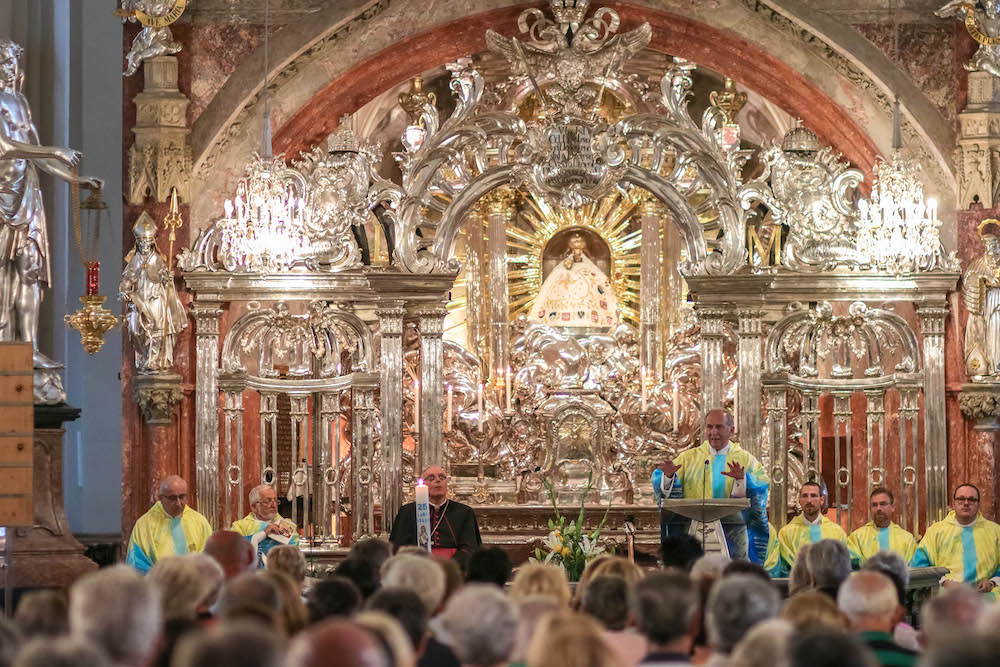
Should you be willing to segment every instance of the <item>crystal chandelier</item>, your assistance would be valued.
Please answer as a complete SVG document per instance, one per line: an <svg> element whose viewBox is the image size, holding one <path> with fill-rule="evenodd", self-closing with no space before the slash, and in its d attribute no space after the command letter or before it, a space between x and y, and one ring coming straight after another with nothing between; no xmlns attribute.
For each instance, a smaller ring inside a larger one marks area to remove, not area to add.
<svg viewBox="0 0 1000 667"><path fill-rule="evenodd" d="M296 261L306 243L305 225L307 212L303 192L297 192L296 183L281 156L273 157L268 90L268 56L269 2L265 2L264 61L264 82L263 149L260 154L255 153L246 168L244 177L238 185L235 199L225 201L225 217L219 226L221 231L220 253L247 271L265 273L287 269Z"/></svg>
<svg viewBox="0 0 1000 667"><path fill-rule="evenodd" d="M930 269L934 262L940 245L939 230L940 222L937 217L937 202L933 199L924 200L923 186L917 178L920 169L912 160L902 160L899 151L895 151L891 163L880 159L873 169L874 179L870 200L860 200L861 222L858 239L858 247L872 267L889 271L897 275Z"/></svg>
<svg viewBox="0 0 1000 667"><path fill-rule="evenodd" d="M892 161L888 162L879 158L873 169L873 184L870 200L860 199L859 206L861 216L857 247L872 267L888 271L897 275L932 269L940 254L939 221L937 217L937 202L933 199L924 200L923 184L918 180L920 166L915 161L902 158L899 99L897 95L893 107ZM898 21L894 21L894 50L898 62Z"/></svg>

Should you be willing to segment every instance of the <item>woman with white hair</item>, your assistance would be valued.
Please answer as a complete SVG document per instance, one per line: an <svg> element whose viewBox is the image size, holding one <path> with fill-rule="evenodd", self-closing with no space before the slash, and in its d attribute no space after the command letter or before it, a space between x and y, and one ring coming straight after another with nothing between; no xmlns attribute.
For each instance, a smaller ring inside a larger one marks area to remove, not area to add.
<svg viewBox="0 0 1000 667"><path fill-rule="evenodd" d="M442 640L449 645L463 667L487 667L505 665L509 662L515 643L518 627L516 607L496 586L483 584L469 584L453 596L435 623Z"/></svg>

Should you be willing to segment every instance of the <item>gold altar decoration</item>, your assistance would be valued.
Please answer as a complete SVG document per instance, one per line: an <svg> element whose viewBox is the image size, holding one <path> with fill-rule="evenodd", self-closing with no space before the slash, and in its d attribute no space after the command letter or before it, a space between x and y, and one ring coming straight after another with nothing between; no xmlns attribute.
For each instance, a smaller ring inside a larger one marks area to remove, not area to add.
<svg viewBox="0 0 1000 667"><path fill-rule="evenodd" d="M508 276L511 320L528 312L546 276L543 270L543 259L546 248L556 235L565 230L587 230L594 234L609 247L611 264L607 271L614 294L619 304L622 318L634 324L638 324L639 284L638 276L640 255L641 233L631 224L633 216L638 212L638 191L626 192L619 191L576 209L551 205L546 199L530 193L523 196L525 206L517 220L518 224L507 228Z"/></svg>
<svg viewBox="0 0 1000 667"><path fill-rule="evenodd" d="M80 333L82 346L89 354L93 355L103 347L105 334L118 324L118 318L111 312L102 307L107 297L98 294L96 295L86 295L79 298L83 306L71 315L64 316L65 323L71 328L76 330Z"/></svg>
<svg viewBox="0 0 1000 667"><path fill-rule="evenodd" d="M169 230L169 234L168 238L169 244L169 250L167 258L167 265L168 271L172 271L173 253L174 242L176 241L176 233L179 228L183 226L183 219L180 214L179 209L177 190L176 188L171 188L170 208L168 214L164 217L163 222L164 228Z"/></svg>

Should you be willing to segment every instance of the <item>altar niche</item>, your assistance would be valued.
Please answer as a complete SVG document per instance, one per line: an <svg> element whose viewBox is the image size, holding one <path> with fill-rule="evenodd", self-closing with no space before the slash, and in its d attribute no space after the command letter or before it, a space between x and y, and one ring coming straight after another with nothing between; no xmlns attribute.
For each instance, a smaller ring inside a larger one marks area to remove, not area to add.
<svg viewBox="0 0 1000 667"><path fill-rule="evenodd" d="M576 329L608 329L620 321L618 299L613 290L609 276L611 272L611 254L608 245L597 234L581 228L571 228L560 231L551 238L542 251L542 267L543 281L536 297L529 308L529 320L553 326Z"/></svg>

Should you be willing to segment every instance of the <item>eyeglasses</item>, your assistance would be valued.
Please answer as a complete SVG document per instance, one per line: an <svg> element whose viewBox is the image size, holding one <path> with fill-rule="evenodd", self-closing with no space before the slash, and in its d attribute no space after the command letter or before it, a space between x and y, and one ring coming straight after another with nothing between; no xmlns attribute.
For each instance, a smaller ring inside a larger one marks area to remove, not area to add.
<svg viewBox="0 0 1000 667"><path fill-rule="evenodd" d="M441 481L446 481L448 478L446 474L432 474L425 477L424 479L429 482L440 480Z"/></svg>
<svg viewBox="0 0 1000 667"><path fill-rule="evenodd" d="M874 508L889 507L893 504L891 502L885 501L877 502L873 501L870 505Z"/></svg>
<svg viewBox="0 0 1000 667"><path fill-rule="evenodd" d="M969 502L967 503L974 504L980 502L979 498L963 497L955 497L954 500L959 503L964 503Z"/></svg>
<svg viewBox="0 0 1000 667"><path fill-rule="evenodd" d="M177 494L173 495L160 495L161 500L166 500L171 502L186 501L186 494Z"/></svg>
<svg viewBox="0 0 1000 667"><path fill-rule="evenodd" d="M257 501L257 504L266 505L276 505L278 501L277 502L277 498L262 498Z"/></svg>

